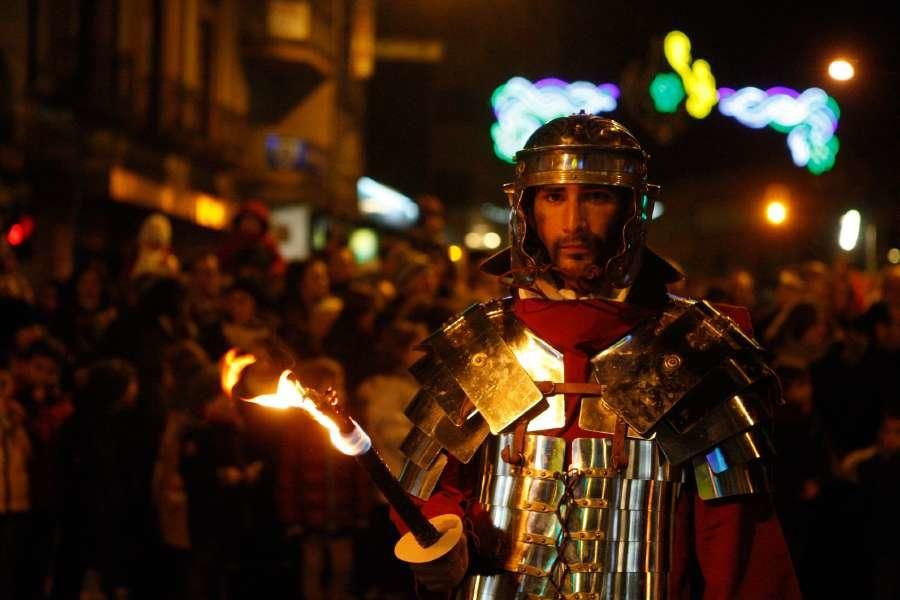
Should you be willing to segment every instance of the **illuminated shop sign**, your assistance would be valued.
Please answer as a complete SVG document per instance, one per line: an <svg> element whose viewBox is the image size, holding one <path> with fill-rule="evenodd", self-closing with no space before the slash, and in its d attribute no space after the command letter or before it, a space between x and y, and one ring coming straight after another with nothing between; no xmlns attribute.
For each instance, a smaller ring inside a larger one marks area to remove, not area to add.
<svg viewBox="0 0 900 600"><path fill-rule="evenodd" d="M233 201L192 190L179 188L167 183L158 182L122 167L115 166L110 169L108 185L110 197L117 201L128 203L152 210L157 210L176 217L191 221L201 226L219 230L227 228L236 209Z"/></svg>
<svg viewBox="0 0 900 600"><path fill-rule="evenodd" d="M397 228L403 228L411 226L417 220L419 212L418 205L410 198L393 189L367 177L361 177L357 183L358 207L361 214L385 226Z"/></svg>

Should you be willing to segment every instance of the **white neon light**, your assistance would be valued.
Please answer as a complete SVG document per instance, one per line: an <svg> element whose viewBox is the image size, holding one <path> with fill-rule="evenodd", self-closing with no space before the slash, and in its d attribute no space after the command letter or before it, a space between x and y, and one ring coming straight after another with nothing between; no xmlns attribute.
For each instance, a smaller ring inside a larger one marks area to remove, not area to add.
<svg viewBox="0 0 900 600"><path fill-rule="evenodd" d="M838 241L840 248L846 251L852 251L856 246L859 236L861 221L861 216L858 210L849 210L841 217L840 224L840 229Z"/></svg>
<svg viewBox="0 0 900 600"><path fill-rule="evenodd" d="M528 138L538 127L555 118L566 116L583 111L592 115L615 110L620 92L619 88L613 84L596 85L590 82L580 81L569 83L553 78L544 79L534 83L521 77L514 77L494 91L491 101L497 120L491 127L491 134L494 141L495 153L504 160L512 163L514 154L523 147Z"/></svg>
<svg viewBox="0 0 900 600"><path fill-rule="evenodd" d="M722 114L734 118L747 127L758 129L768 126L787 133L787 142L794 164L817 174L830 169L833 165L839 146L835 133L839 118L838 104L820 88L811 88L799 93L787 87L776 87L765 90L753 87L746 87L736 90L722 87L719 91L719 109Z"/></svg>
<svg viewBox="0 0 900 600"><path fill-rule="evenodd" d="M412 199L389 187L382 184L368 177L361 177L357 183L358 206L361 213L381 221L390 226L401 227L408 226L415 222L419 214L418 206Z"/></svg>

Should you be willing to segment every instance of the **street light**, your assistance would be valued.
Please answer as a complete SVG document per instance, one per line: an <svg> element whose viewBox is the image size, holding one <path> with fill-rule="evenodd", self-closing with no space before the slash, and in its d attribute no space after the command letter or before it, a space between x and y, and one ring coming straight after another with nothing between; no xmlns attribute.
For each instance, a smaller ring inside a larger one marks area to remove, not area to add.
<svg viewBox="0 0 900 600"><path fill-rule="evenodd" d="M840 218L840 228L838 242L842 250L849 252L853 250L857 244L860 232L861 218L859 211L855 210L849 210Z"/></svg>
<svg viewBox="0 0 900 600"><path fill-rule="evenodd" d="M772 200L766 206L766 218L770 224L777 226L781 225L786 221L788 209L785 203L777 200Z"/></svg>
<svg viewBox="0 0 900 600"><path fill-rule="evenodd" d="M836 59L831 62L828 67L828 73L831 78L838 81L847 81L854 77L855 70L852 64L847 59Z"/></svg>
<svg viewBox="0 0 900 600"><path fill-rule="evenodd" d="M788 187L779 183L773 183L766 186L763 196L765 203L765 217L770 225L779 226L784 225L788 218L789 204L791 195Z"/></svg>

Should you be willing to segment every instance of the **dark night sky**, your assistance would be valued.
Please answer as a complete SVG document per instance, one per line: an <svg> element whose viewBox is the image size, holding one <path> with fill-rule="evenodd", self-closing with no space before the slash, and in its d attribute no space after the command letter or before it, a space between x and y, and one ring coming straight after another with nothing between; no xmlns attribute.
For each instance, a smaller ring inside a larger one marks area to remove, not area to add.
<svg viewBox="0 0 900 600"><path fill-rule="evenodd" d="M900 176L894 166L900 154L898 116L898 20L870 3L843 4L840 9L799 3L733 4L562 1L388 0L379 3L378 36L441 40L446 58L437 65L406 65L379 62L370 86L368 128L370 174L410 194L435 191L459 209L486 201L502 202L497 187L511 176L511 168L492 154L489 130L493 117L488 100L494 88L517 74L532 80L548 77L620 84L628 64L647 59L653 43L675 28L691 37L693 57L710 61L717 86L766 88L780 84L800 90L819 85L836 98L842 109L838 135L842 145L834 171L818 178L792 165L784 134L769 129L751 130L717 112L700 121L684 116L680 132L670 145L659 145L640 122L621 105L612 115L633 129L652 154L651 175L683 206L682 216L709 206L696 199L698 179L719 182L709 194L717 195L720 189L743 189L725 209L735 212L769 180L783 181L797 188L801 206L842 210L845 196L883 211L886 230L898 229L896 210ZM824 72L829 58L845 52L857 60L857 78L847 83L832 82Z"/></svg>

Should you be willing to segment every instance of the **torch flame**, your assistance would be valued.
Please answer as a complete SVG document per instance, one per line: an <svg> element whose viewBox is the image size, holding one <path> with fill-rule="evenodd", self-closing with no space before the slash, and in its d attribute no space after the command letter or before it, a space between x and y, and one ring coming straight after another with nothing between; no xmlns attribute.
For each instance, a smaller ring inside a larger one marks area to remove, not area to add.
<svg viewBox="0 0 900 600"><path fill-rule="evenodd" d="M233 388L237 384L244 369L256 362L255 356L248 354L239 357L237 348L232 348L223 356L221 371L221 384L224 391L231 398Z"/></svg>
<svg viewBox="0 0 900 600"><path fill-rule="evenodd" d="M291 372L287 370L280 375L277 391L273 394L264 394L246 400L261 405L280 409L297 408L305 410L320 424L328 430L331 442L339 451L346 455L357 456L371 449L371 442L368 436L356 422L350 419L354 426L353 430L346 434L340 431L338 424L318 408L314 400L309 397L305 388L295 379L291 379Z"/></svg>

